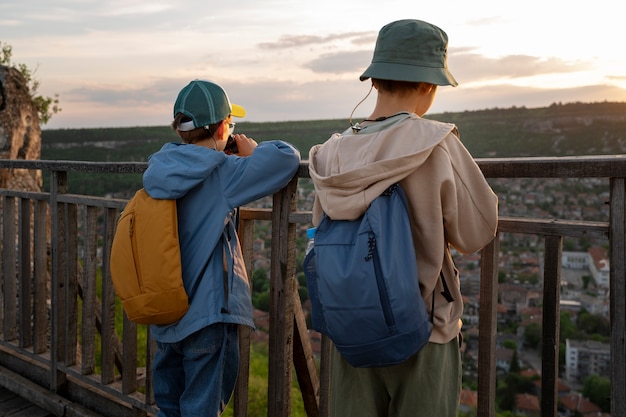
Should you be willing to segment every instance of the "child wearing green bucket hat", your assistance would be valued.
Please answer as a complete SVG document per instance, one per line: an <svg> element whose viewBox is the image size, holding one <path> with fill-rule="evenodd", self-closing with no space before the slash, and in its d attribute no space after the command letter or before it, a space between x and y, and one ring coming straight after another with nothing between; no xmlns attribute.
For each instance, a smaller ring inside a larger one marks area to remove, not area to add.
<svg viewBox="0 0 626 417"><path fill-rule="evenodd" d="M388 417L422 416L457 417L461 384L460 336L463 304L458 273L451 256L451 247L462 253L469 254L480 250L494 238L497 225L497 198L470 154L461 142L455 125L422 118L434 102L438 86L457 86L456 81L447 67L447 34L437 26L418 20L407 19L389 23L380 30L371 63L359 78L363 81L371 79L371 89L377 89L377 101L370 116L358 123L353 123L344 133L332 135L325 143L313 147L309 154L309 167L316 194L313 210L313 223L317 226L324 212L333 219L355 219L362 214L373 199L394 183L399 183L407 195L415 251L418 263L418 278L422 296L432 319L433 329L428 343L423 349L399 365L377 368L354 368L333 348L331 355L331 416Z"/></svg>

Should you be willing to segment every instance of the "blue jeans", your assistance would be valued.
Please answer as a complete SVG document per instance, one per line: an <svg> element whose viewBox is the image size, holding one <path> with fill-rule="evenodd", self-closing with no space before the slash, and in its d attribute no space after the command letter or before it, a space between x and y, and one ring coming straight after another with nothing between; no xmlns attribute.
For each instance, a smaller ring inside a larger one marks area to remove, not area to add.
<svg viewBox="0 0 626 417"><path fill-rule="evenodd" d="M218 416L223 412L233 392L238 373L239 364L238 325L223 323L217 323L200 330L177 343L165 343L157 342L157 350L155 355L153 380L155 401L159 409L158 417L195 417Z"/></svg>

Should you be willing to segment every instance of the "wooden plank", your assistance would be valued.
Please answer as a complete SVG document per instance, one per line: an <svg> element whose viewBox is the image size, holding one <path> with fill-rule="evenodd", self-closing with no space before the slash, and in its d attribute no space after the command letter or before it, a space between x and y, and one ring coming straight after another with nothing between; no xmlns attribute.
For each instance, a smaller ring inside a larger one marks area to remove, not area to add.
<svg viewBox="0 0 626 417"><path fill-rule="evenodd" d="M272 232L271 262L270 277L270 318L268 394L268 415L274 417L289 417L291 413L291 392L293 351L294 309L295 263L295 257L289 254L290 248L295 248L295 226L289 223L289 214L295 207L295 196L297 188L297 178L294 178L284 189L276 193L273 199Z"/></svg>
<svg viewBox="0 0 626 417"><path fill-rule="evenodd" d="M626 183L624 178L613 178L611 184L610 217L611 227L610 250L610 295L611 353L611 417L626 417L626 275Z"/></svg>
<svg viewBox="0 0 626 417"><path fill-rule="evenodd" d="M319 402L319 413L320 417L330 417L330 399L331 377L331 365L330 361L331 349L331 341L326 335L322 335L320 358L320 379Z"/></svg>
<svg viewBox="0 0 626 417"><path fill-rule="evenodd" d="M597 178L626 177L626 158L622 155L604 155L602 156L555 157L500 158L483 158L475 160L487 178Z"/></svg>
<svg viewBox="0 0 626 417"><path fill-rule="evenodd" d="M82 301L82 313L81 332L82 336L81 353L81 372L84 374L90 374L94 372L96 364L96 340L97 318L96 290L97 282L97 253L98 245L97 222L98 212L96 207L90 206L86 210L85 247L83 272L81 287Z"/></svg>
<svg viewBox="0 0 626 417"><path fill-rule="evenodd" d="M551 236L557 236L583 238L608 239L609 233L609 224L605 222L575 221L552 219L522 218L515 217L500 217L498 224L498 232L504 232Z"/></svg>
<svg viewBox="0 0 626 417"><path fill-rule="evenodd" d="M320 383L314 356L304 315L297 286L295 286L293 295L294 301L294 351L293 355L294 361L294 365L305 409L308 417L319 417L319 387Z"/></svg>
<svg viewBox="0 0 626 417"><path fill-rule="evenodd" d="M45 170L50 171L65 172L69 171L74 172L101 173L143 173L147 167L147 162L105 162L83 161L56 160L52 161L37 160L14 159L12 160L0 160L0 167L7 168L19 168L33 170Z"/></svg>
<svg viewBox="0 0 626 417"><path fill-rule="evenodd" d="M102 352L101 356L102 368L101 380L104 385L109 384L113 382L115 378L115 353L116 341L118 340L115 329L115 294L113 286L108 262L111 244L114 232L114 228L117 218L117 212L112 209L107 209L105 217L105 235L103 241L102 289L101 324L101 334Z"/></svg>
<svg viewBox="0 0 626 417"><path fill-rule="evenodd" d="M156 350L156 341L150 337L149 327L147 328L146 365L146 380L145 389L144 404L149 405L153 405L154 403L153 374L153 368L154 358Z"/></svg>
<svg viewBox="0 0 626 417"><path fill-rule="evenodd" d="M482 417L495 417L496 371L495 363L496 351L498 283L497 279L498 267L499 235L496 235L495 239L482 250L481 255L480 297L479 314L480 329L479 334L478 369L478 415Z"/></svg>
<svg viewBox="0 0 626 417"><path fill-rule="evenodd" d="M572 177L585 178L594 177L599 178L626 177L626 158L622 155L596 155L592 156L556 157L489 158L476 158L477 163L487 178L561 178ZM103 162L81 161L52 161L15 159L17 160L0 160L0 167L7 168L17 168L63 172L67 171L76 172L103 173L143 173L148 164L144 162ZM302 161L297 176L301 178L310 178L308 170L308 161Z"/></svg>
<svg viewBox="0 0 626 417"><path fill-rule="evenodd" d="M79 270L78 247L78 207L74 204L66 204L66 242L65 263L66 267L65 276L65 302L64 307L65 311L64 315L65 319L64 328L65 339L64 356L64 365L69 366L76 364L78 337L78 280Z"/></svg>
<svg viewBox="0 0 626 417"><path fill-rule="evenodd" d="M64 205L57 202L58 195L67 192L67 172L52 171L50 186L51 238L50 250L51 254L50 305L51 318L50 351L50 376L49 383L51 392L60 393L65 392L67 376L57 365L64 359L63 350L65 344L63 323L64 323L63 311L64 293L62 286L64 285L64 256L62 256L65 250L65 214Z"/></svg>
<svg viewBox="0 0 626 417"><path fill-rule="evenodd" d="M44 201L35 201L34 230L34 285L34 307L33 322L34 336L33 353L37 354L42 353L48 349L48 331L50 327L50 323L48 313L48 275L47 264L48 260L47 255L48 223L48 204Z"/></svg>
<svg viewBox="0 0 626 417"><path fill-rule="evenodd" d="M53 417L55 415L31 403L26 399L5 388L0 388L0 416L15 417Z"/></svg>
<svg viewBox="0 0 626 417"><path fill-rule="evenodd" d="M31 229L32 221L31 217L32 213L30 200L20 198L18 201L19 212L18 231L18 281L19 325L19 343L20 347L25 348L32 346L33 340L32 318L32 299L33 295L32 291L33 279L31 265Z"/></svg>
<svg viewBox="0 0 626 417"><path fill-rule="evenodd" d="M560 294L562 247L562 236L548 236L545 240L544 271L543 305L542 324L542 367L541 378L542 382L541 393L541 415L545 417L552 417L557 415L558 395L559 338L560 326Z"/></svg>
<svg viewBox="0 0 626 417"><path fill-rule="evenodd" d="M250 220L257 220L261 221L264 220L271 221L272 217L272 209L262 208L253 208L247 207L241 209L241 219ZM311 211L293 211L289 213L289 222L299 224L306 224L311 222L312 216Z"/></svg>
<svg viewBox="0 0 626 417"><path fill-rule="evenodd" d="M1 402L0 403L0 416L8 416L12 417L19 416L25 416L32 417L37 415L42 416L46 416L51 414L33 405L23 398L18 396L14 396L14 397Z"/></svg>
<svg viewBox="0 0 626 417"><path fill-rule="evenodd" d="M39 407L49 411L56 416L63 416L66 404L70 402L40 386L18 374L4 367L0 367L0 385L21 397L28 398L29 402Z"/></svg>
<svg viewBox="0 0 626 417"><path fill-rule="evenodd" d="M137 354L138 345L137 338L137 324L129 320L127 316L124 313L123 326L122 361L122 367L121 371L122 375L122 394L129 394L137 391L138 386L137 363L138 365Z"/></svg>
<svg viewBox="0 0 626 417"><path fill-rule="evenodd" d="M248 402L249 384L251 341L251 329L247 326L239 326L239 347L240 351L239 372L235 388L233 402L234 417L244 417L248 415ZM250 288L253 284L253 260L254 220L243 219L240 211L240 222L238 230L238 236L245 264Z"/></svg>
<svg viewBox="0 0 626 417"><path fill-rule="evenodd" d="M17 300L18 296L17 292L16 269L16 221L15 198L11 197L5 197L2 202L3 232L2 261L3 269L2 293L3 297L3 316L2 325L4 340L7 341L15 340L17 336Z"/></svg>

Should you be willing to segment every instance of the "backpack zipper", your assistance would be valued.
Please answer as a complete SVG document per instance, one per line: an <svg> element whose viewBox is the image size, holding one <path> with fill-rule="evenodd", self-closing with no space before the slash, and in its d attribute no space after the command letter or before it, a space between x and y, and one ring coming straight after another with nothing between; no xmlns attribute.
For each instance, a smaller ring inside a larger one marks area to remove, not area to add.
<svg viewBox="0 0 626 417"><path fill-rule="evenodd" d="M135 217L133 213L128 215L130 216L129 223L129 237L131 241L132 256L134 265L137 272L138 282L141 293L144 293L144 288L142 278L141 269L137 260L138 258L138 252L136 235L134 230L135 228Z"/></svg>
<svg viewBox="0 0 626 417"><path fill-rule="evenodd" d="M389 299L387 288L382 278L383 275L379 257L376 248L376 240L374 234L370 232L370 236L368 240L368 247L369 251L367 256L365 258L366 261L373 260L373 264L375 271L376 279L380 301L385 319L386 324L391 334L397 334L398 332Z"/></svg>

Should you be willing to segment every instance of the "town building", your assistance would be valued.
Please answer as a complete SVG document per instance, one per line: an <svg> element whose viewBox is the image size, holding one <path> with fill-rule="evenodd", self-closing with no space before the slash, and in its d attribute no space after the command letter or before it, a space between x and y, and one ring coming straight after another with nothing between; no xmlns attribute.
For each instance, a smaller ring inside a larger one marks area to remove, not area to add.
<svg viewBox="0 0 626 417"><path fill-rule="evenodd" d="M582 383L586 377L593 374L609 378L610 376L610 345L592 340L580 340L566 339L566 366L565 364L566 380L575 382Z"/></svg>

